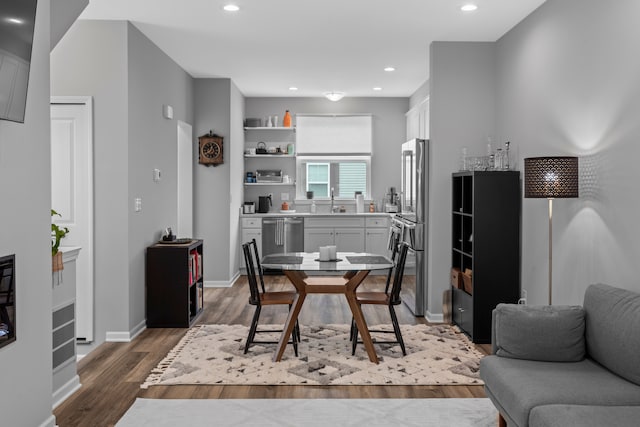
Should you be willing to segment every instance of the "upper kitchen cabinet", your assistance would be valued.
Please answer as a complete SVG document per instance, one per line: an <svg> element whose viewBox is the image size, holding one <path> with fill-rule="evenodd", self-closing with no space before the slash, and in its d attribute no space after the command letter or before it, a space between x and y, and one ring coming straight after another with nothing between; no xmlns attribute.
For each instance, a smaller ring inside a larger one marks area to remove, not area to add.
<svg viewBox="0 0 640 427"><path fill-rule="evenodd" d="M245 126L245 145L244 149L245 167L245 186L276 185L295 185L295 154L296 150L295 143L295 127L283 127ZM267 171L268 173L262 173L258 174L258 171Z"/></svg>
<svg viewBox="0 0 640 427"><path fill-rule="evenodd" d="M410 140L416 138L425 139L429 139L429 98L426 98L406 113L407 138L405 139Z"/></svg>

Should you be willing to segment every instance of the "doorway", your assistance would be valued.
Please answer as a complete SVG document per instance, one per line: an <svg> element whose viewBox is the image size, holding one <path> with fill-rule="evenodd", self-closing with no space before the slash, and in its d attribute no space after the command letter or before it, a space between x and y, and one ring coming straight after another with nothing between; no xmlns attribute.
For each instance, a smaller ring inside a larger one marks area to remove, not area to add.
<svg viewBox="0 0 640 427"><path fill-rule="evenodd" d="M178 120L177 131L177 218L177 225L176 236L183 238L189 238L193 237L193 158L192 125Z"/></svg>
<svg viewBox="0 0 640 427"><path fill-rule="evenodd" d="M69 233L62 242L63 246L74 246L81 247L76 263L76 342L92 342L94 327L94 261L93 160L92 97L55 96L50 98L51 122L51 174L52 198L51 205L61 216L52 218L56 223L69 229Z"/></svg>

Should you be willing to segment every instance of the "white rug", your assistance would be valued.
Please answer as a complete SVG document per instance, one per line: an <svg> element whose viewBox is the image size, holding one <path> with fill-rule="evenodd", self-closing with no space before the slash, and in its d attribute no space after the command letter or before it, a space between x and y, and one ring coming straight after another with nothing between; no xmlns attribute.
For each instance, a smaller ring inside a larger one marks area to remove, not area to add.
<svg viewBox="0 0 640 427"><path fill-rule="evenodd" d="M292 346L288 345L281 362L271 362L276 346L272 344L257 344L251 347L248 354L243 354L244 344L247 334L247 327L239 325L204 325L193 327L180 342L152 372L141 387L145 388L154 385L199 384L217 385L221 384L268 385L288 384L307 385L478 385L483 384L478 375L479 361L483 356L463 334L448 325L401 325L402 331L408 355L403 356L398 344L379 344L375 347L381 363L370 363L363 345L358 346L356 354L352 357L348 325L301 326L302 341L299 345L299 357L295 357ZM382 340L389 340L389 334L379 334ZM266 340L269 334L259 334L259 339ZM279 333L274 335L269 339L278 339Z"/></svg>
<svg viewBox="0 0 640 427"><path fill-rule="evenodd" d="M497 423L497 412L489 399L280 399L144 399L138 398L115 427L166 427L187 426L191 427L230 426L292 426L318 427L322 426L343 427L377 426L430 427L494 427Z"/></svg>

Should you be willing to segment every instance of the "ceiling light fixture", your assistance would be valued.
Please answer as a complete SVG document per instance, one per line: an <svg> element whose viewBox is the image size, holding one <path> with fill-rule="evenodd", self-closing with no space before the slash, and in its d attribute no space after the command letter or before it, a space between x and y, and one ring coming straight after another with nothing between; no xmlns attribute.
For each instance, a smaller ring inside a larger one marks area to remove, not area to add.
<svg viewBox="0 0 640 427"><path fill-rule="evenodd" d="M239 6L232 4L228 4L224 6L223 9L228 12L236 12L240 10Z"/></svg>
<svg viewBox="0 0 640 427"><path fill-rule="evenodd" d="M373 90L376 91L380 91L383 89L380 87L373 87Z"/></svg>
<svg viewBox="0 0 640 427"><path fill-rule="evenodd" d="M343 92L335 92L331 91L333 92L326 92L325 91L324 96L331 101L336 102L342 99L345 95L345 93Z"/></svg>
<svg viewBox="0 0 640 427"><path fill-rule="evenodd" d="M384 70L384 71L389 72L395 71L395 68L391 66L387 66L389 67L385 67Z"/></svg>
<svg viewBox="0 0 640 427"><path fill-rule="evenodd" d="M465 12L469 12L477 10L477 5L473 4L466 4L461 7L461 10Z"/></svg>
<svg viewBox="0 0 640 427"><path fill-rule="evenodd" d="M289 87L289 90L292 91L296 91L299 89L296 87Z"/></svg>
<svg viewBox="0 0 640 427"><path fill-rule="evenodd" d="M17 24L23 24L24 22L23 20L15 18L7 18L6 21L10 23Z"/></svg>

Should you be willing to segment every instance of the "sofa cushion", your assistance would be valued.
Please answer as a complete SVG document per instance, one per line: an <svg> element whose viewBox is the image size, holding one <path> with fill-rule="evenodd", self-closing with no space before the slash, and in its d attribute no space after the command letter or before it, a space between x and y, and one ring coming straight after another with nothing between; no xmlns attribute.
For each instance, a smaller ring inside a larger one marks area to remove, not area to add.
<svg viewBox="0 0 640 427"><path fill-rule="evenodd" d="M577 306L530 306L510 304L499 304L493 312L493 335L494 353L498 356L521 359L556 362L574 362L582 360L585 354L585 344L584 333L585 329L584 310Z"/></svg>
<svg viewBox="0 0 640 427"><path fill-rule="evenodd" d="M529 421L529 427L600 427L605 426L628 427L637 427L640 422L640 406L596 406L574 405L544 405L533 408L530 414Z"/></svg>
<svg viewBox="0 0 640 427"><path fill-rule="evenodd" d="M504 409L506 417L514 421L517 426L524 427L528 426L529 413L534 407L549 404L610 405L640 405L640 387L612 373L590 359L584 359L580 362L566 363L532 361L494 356L485 356L480 363L480 375L484 382L488 395Z"/></svg>
<svg viewBox="0 0 640 427"><path fill-rule="evenodd" d="M640 294L606 285L590 285L585 293L584 304L586 323L586 346L588 354L594 359L607 368L630 381L640 385Z"/></svg>

